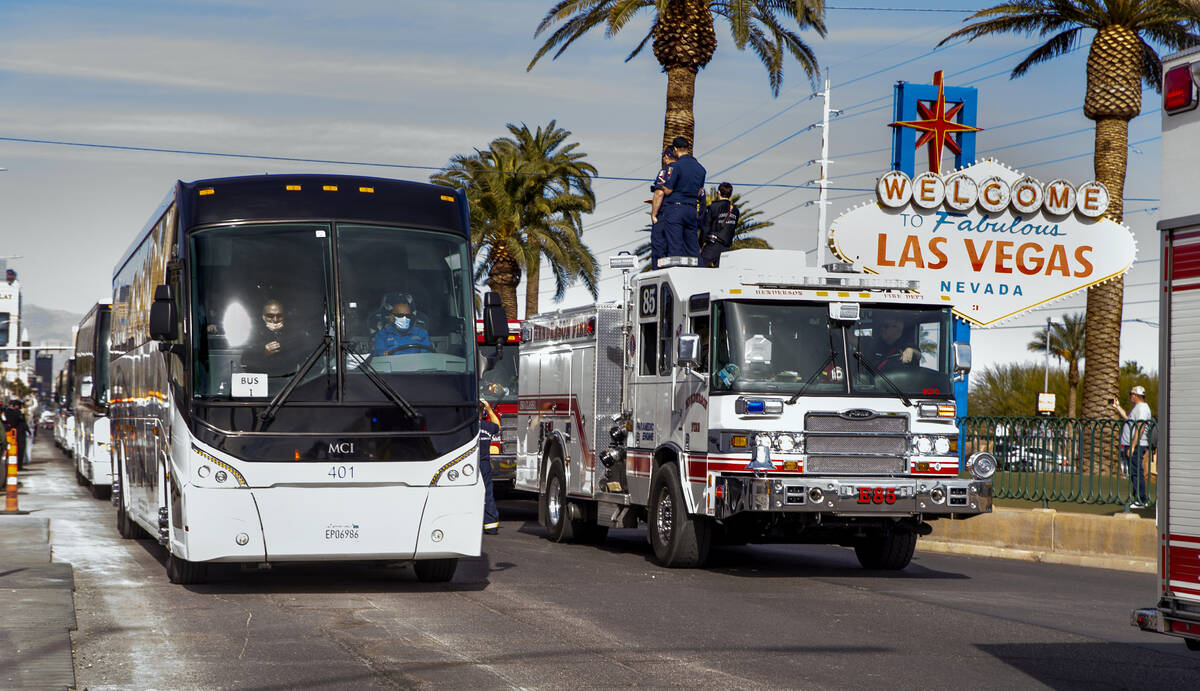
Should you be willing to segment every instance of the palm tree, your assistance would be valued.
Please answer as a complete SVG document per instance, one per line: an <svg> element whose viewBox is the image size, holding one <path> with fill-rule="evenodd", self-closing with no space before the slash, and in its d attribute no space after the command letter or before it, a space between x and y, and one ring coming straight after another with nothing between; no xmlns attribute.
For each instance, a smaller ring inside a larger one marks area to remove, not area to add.
<svg viewBox="0 0 1200 691"><path fill-rule="evenodd" d="M772 249L771 245L764 239L750 236L775 225L773 221L763 220L761 211L742 204L740 195L734 193L729 199L741 212L734 233L734 238L730 250L743 249ZM649 241L637 246L634 251L639 258L647 261L644 271L650 271L649 259L651 249ZM712 204L718 197L717 190L714 186L706 190L708 204ZM651 226L647 225L642 232L649 232Z"/></svg>
<svg viewBox="0 0 1200 691"><path fill-rule="evenodd" d="M740 51L750 46L766 69L772 93L777 97L782 83L785 55L791 54L812 81L818 72L817 57L798 34L784 26L785 21L794 20L799 29L811 28L824 38L824 0L559 0L542 19L535 32L535 37L551 32L526 69L531 70L538 60L554 50L552 59L557 58L577 39L593 29L603 26L606 39L615 36L642 10L653 10L654 20L647 33L627 57L626 62L638 55L648 42L652 42L652 52L668 78L663 147L682 134L694 143L693 107L696 73L710 62L717 48L715 25L718 16L728 22L735 45Z"/></svg>
<svg viewBox="0 0 1200 691"><path fill-rule="evenodd" d="M596 173L573 144L558 148L570 133L552 123L531 133L526 126L508 125L512 138L496 138L487 149L453 157L445 169L431 176L433 183L466 189L469 205L475 277L499 293L508 318L518 318L517 288L524 273L527 279L526 314L537 313L537 277L542 257L547 259L557 283L556 299L577 279L582 280L595 297L598 268L595 258L580 239L581 216L595 207L590 178ZM529 312L531 290L533 312Z"/></svg>
<svg viewBox="0 0 1200 691"><path fill-rule="evenodd" d="M1105 216L1121 223L1128 142L1128 122L1140 113L1142 80L1161 91L1161 60L1150 42L1175 50L1200 44L1200 36L1190 31L1198 15L1176 0L1015 0L977 11L965 21L974 22L944 38L939 45L964 35L970 39L1006 33L1053 35L1024 58L1012 71L1013 79L1026 73L1032 66L1049 61L1073 50L1085 31L1095 31L1088 54L1084 115L1095 122L1094 177L1108 188L1111 201ZM1087 417L1109 417L1108 399L1117 396L1119 351L1122 314L1123 282L1120 278L1089 288L1086 311L1087 331L1092 335L1085 342L1086 373L1083 390L1083 415Z"/></svg>
<svg viewBox="0 0 1200 691"><path fill-rule="evenodd" d="M541 259L545 257L556 281L555 300L562 299L567 287L577 279L581 280L595 299L597 293L598 265L593 255L582 244L579 238L583 231L582 215L594 210L595 200L590 181L598 172L586 159L586 154L577 151L578 143L565 143L572 133L557 126L553 119L546 127L531 131L524 123L519 127L509 124L510 137L494 140L492 149L510 148L525 164L529 184L523 187L529 195L524 201L527 205L525 242L526 292L525 316L538 314ZM552 227L543 221L552 217L560 225Z"/></svg>
<svg viewBox="0 0 1200 691"><path fill-rule="evenodd" d="M1049 352L1061 362L1065 361L1067 365L1068 385L1068 400L1067 417L1072 418L1076 417L1078 388L1080 377L1078 366L1079 360L1084 359L1085 341L1085 318L1083 314L1063 315L1062 323L1050 323ZM1046 327L1036 331L1034 338L1026 345L1030 352L1047 353Z"/></svg>

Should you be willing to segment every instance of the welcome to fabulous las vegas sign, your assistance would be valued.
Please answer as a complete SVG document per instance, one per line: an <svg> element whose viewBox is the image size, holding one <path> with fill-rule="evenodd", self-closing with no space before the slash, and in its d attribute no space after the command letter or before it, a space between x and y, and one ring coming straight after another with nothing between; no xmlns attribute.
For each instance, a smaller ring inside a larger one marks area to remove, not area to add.
<svg viewBox="0 0 1200 691"><path fill-rule="evenodd" d="M1043 184L993 160L983 160L949 174L923 173L912 178L896 170L881 176L876 187L877 200L847 211L834 221L829 230L829 245L842 260L861 264L868 271L920 281L922 294L941 296L958 316L977 326L987 326L1122 275L1133 263L1137 247L1128 227L1101 217L1110 202L1107 189L1096 181L1074 186L1062 179Z"/></svg>

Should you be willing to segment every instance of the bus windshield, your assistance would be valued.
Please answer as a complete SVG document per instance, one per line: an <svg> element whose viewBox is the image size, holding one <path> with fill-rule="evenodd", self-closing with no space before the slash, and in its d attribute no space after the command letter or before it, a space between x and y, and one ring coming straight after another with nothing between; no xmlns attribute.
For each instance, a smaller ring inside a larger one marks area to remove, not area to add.
<svg viewBox="0 0 1200 691"><path fill-rule="evenodd" d="M816 395L895 396L953 396L951 348L952 317L949 308L920 308L893 306L863 306L858 321L831 320L827 303L751 302L722 301L714 304L712 391L793 394L801 390Z"/></svg>
<svg viewBox="0 0 1200 691"><path fill-rule="evenodd" d="M474 368L473 327L468 280L463 273L468 264L466 241L460 236L424 230L345 223L281 223L219 227L195 231L191 237L194 344L194 395L200 399L267 402L291 385L284 404L320 401L385 405L396 395L417 407L423 402L454 405L474 396L469 390Z"/></svg>

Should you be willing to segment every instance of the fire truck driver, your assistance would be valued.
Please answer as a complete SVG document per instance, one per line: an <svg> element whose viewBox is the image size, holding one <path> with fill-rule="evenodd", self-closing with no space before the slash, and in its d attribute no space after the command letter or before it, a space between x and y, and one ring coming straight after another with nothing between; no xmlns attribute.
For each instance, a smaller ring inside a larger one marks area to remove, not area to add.
<svg viewBox="0 0 1200 691"><path fill-rule="evenodd" d="M375 335L372 356L383 356L397 354L432 352L433 348L427 331L416 324L411 298L406 295L393 295L385 298L385 306L388 312L388 321Z"/></svg>
<svg viewBox="0 0 1200 691"><path fill-rule="evenodd" d="M863 349L863 353L876 369L882 372L894 371L903 367L914 367L920 364L920 353L912 344L914 339L908 324L902 316L895 314L884 314L878 321L873 334Z"/></svg>

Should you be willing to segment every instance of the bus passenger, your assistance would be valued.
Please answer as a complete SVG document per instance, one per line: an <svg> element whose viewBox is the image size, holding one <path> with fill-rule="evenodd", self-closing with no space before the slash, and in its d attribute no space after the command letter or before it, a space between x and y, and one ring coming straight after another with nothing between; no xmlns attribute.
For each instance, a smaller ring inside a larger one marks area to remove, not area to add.
<svg viewBox="0 0 1200 691"><path fill-rule="evenodd" d="M262 312L262 327L257 329L246 344L242 357L243 371L269 374L273 376L287 376L293 374L311 350L308 334L290 325L285 326L285 312L280 300L271 299L265 303Z"/></svg>
<svg viewBox="0 0 1200 691"><path fill-rule="evenodd" d="M383 356L397 354L432 352L433 348L427 331L415 323L411 301L409 297L398 295L387 299L391 304L386 305L391 319L375 334L372 356Z"/></svg>

